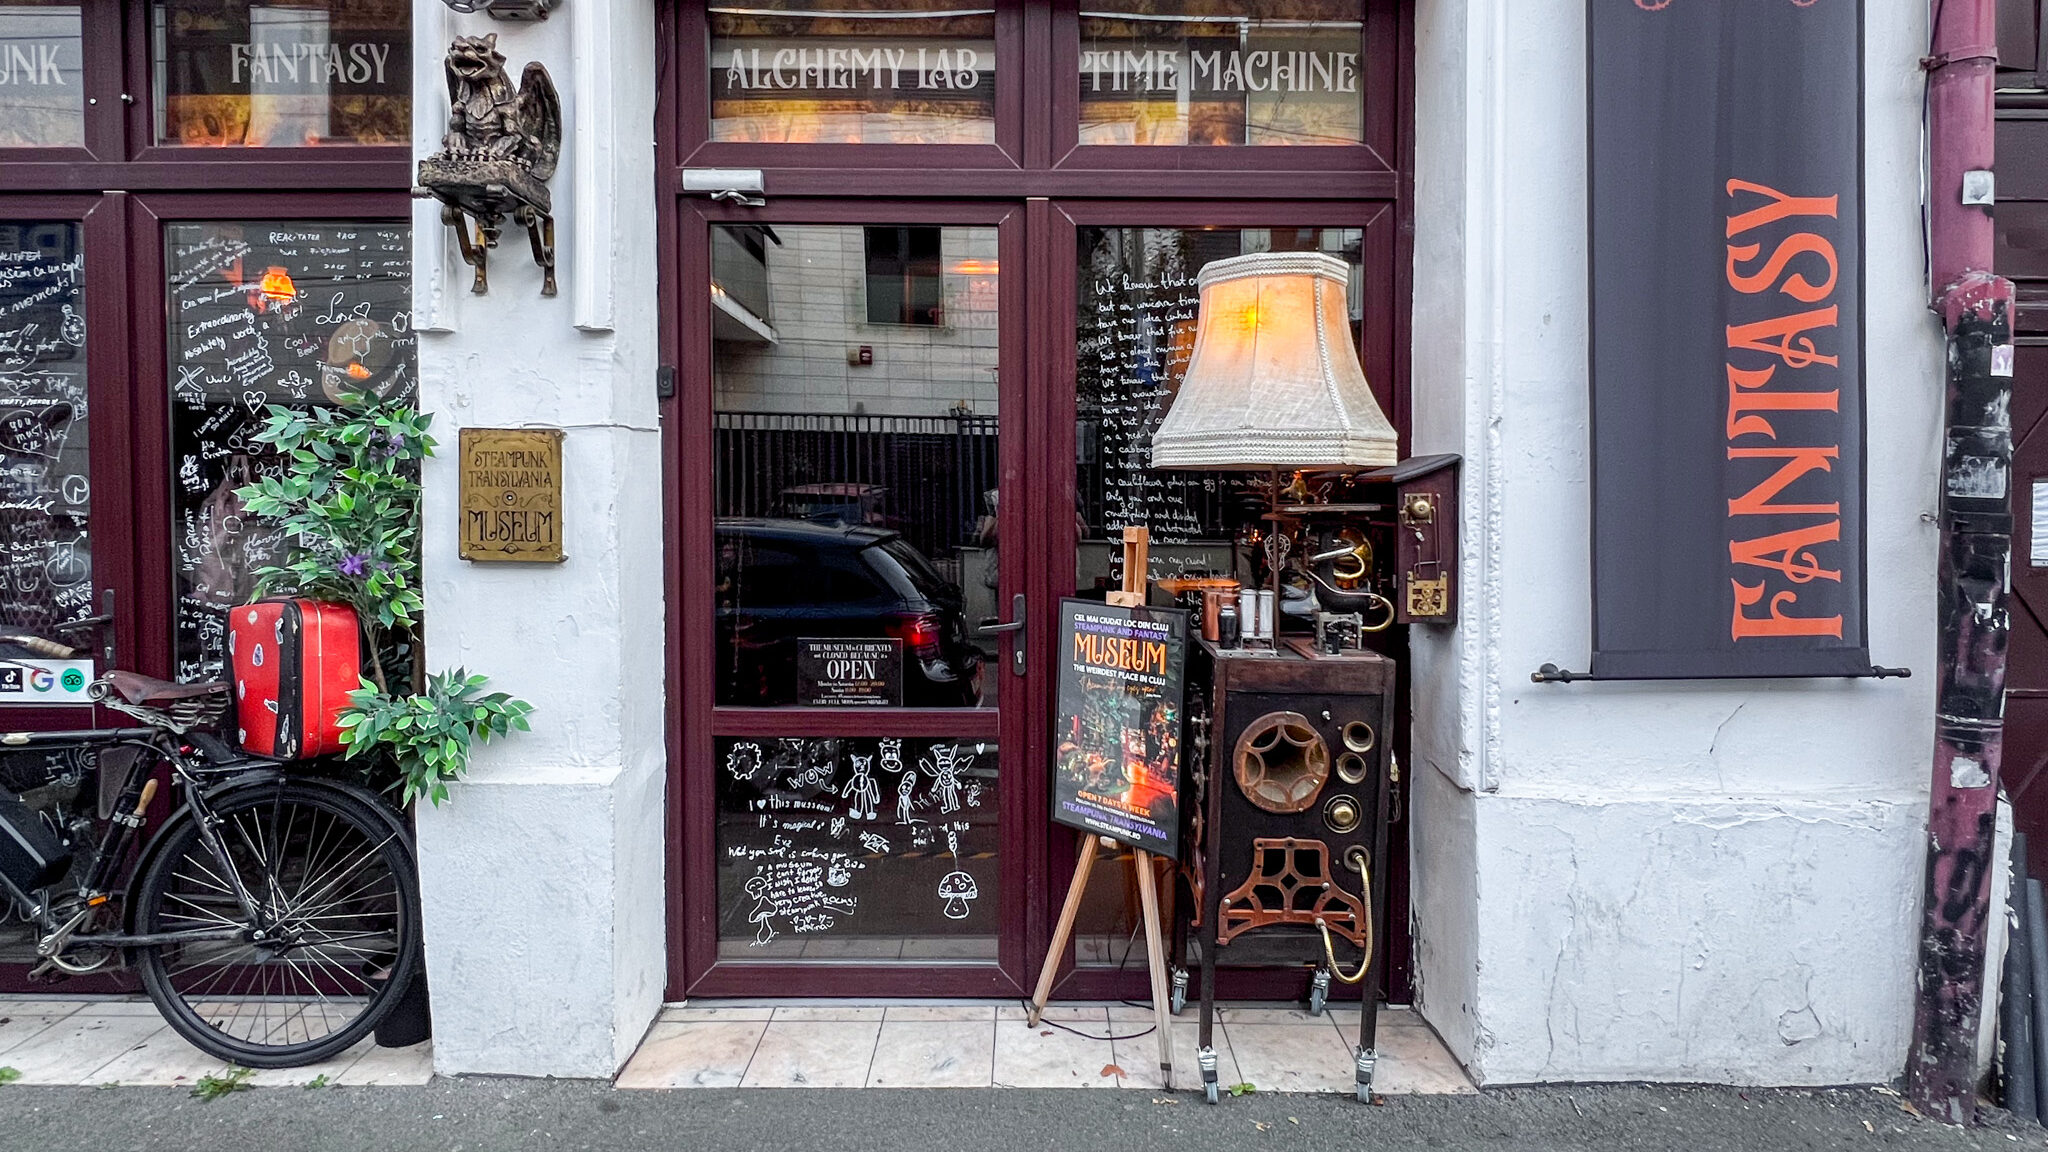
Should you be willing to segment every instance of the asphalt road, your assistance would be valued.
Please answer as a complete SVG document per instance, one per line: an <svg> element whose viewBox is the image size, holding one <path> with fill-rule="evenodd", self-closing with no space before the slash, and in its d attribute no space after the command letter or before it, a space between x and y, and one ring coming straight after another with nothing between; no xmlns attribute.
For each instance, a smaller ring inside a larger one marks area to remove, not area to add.
<svg viewBox="0 0 2048 1152"><path fill-rule="evenodd" d="M183 1089L0 1088L0 1148L10 1152L172 1152L176 1150L294 1152L669 1150L1018 1150L1184 1152L1194 1149L1283 1148L1291 1152L1510 1149L1527 1152L1668 1149L1702 1152L1824 1149L1953 1150L2048 1147L2048 1132L1991 1110L1986 1125L1965 1131L1908 1114L1896 1097L1865 1088L1805 1092L1694 1088L1594 1087L1499 1090L1472 1097L1396 1097L1375 1108L1337 1097L1258 1095L1206 1107L1196 1095L1114 1090L744 1090L622 1091L592 1082L460 1079L414 1088L258 1089L204 1102Z"/></svg>

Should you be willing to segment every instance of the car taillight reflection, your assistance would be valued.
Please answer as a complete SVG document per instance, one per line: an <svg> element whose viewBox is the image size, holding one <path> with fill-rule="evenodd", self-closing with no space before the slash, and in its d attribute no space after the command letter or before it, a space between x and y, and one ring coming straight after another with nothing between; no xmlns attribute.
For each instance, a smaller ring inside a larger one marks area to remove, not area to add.
<svg viewBox="0 0 2048 1152"><path fill-rule="evenodd" d="M941 625L936 617L927 615L890 618L883 626L889 634L903 641L905 649L921 660L932 660L940 656Z"/></svg>

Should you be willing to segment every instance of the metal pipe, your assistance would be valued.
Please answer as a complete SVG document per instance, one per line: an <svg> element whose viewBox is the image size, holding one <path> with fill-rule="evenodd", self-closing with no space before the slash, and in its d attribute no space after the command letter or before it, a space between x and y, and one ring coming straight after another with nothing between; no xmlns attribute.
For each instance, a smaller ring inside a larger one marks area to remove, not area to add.
<svg viewBox="0 0 2048 1152"><path fill-rule="evenodd" d="M1986 184L1994 156L1995 0L1931 0L1932 51L1927 59L1930 290L1948 332L1938 614L1940 626L1933 764L1913 1044L1906 1072L1908 1097L1925 1113L1960 1125L1974 1117L1976 1041L1983 991L1990 869L1994 863L1995 804L2001 761L2007 613L2005 578L2011 543L2011 491L2001 482L1995 491L1975 478L2010 475L2011 441L2009 424L2012 284L1991 274L1994 232Z"/></svg>
<svg viewBox="0 0 2048 1152"><path fill-rule="evenodd" d="M2035 1099L2038 1120L2039 1103L2048 1087L2041 1079L2048 1071L2048 1026L2048 996L2039 995L2039 990L2048 988L2048 907L2044 907L2042 883L2037 879L2026 878L2019 890L2023 892L2031 977L2030 985L2031 1031L2035 1072Z"/></svg>
<svg viewBox="0 0 2048 1152"><path fill-rule="evenodd" d="M2005 1107L2018 1117L2039 1119L2035 1041L2032 1028L2033 974L2026 900L2008 899L2013 916L2004 965L2003 992L2000 1005L2000 1026ZM2012 854L2013 882L2010 891L2016 893L2024 890L2025 836L2017 833Z"/></svg>

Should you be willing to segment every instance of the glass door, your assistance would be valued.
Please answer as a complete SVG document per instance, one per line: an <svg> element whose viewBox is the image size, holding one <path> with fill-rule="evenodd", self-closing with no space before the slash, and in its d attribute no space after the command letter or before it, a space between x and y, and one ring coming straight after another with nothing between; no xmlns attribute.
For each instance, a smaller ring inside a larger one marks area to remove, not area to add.
<svg viewBox="0 0 2048 1152"><path fill-rule="evenodd" d="M1008 995L1020 987L1027 885L1025 830L1038 673L1028 645L1044 624L1030 591L1035 519L1024 509L1021 293L1007 274L1021 266L1021 210L1005 205L839 203L745 208L687 205L682 214L680 414L685 428L671 474L680 507L679 676L683 766L679 875L690 994Z"/></svg>
<svg viewBox="0 0 2048 1152"><path fill-rule="evenodd" d="M0 724L8 728L83 728L95 723L85 687L122 651L114 625L133 604L128 370L119 336L101 341L90 333L125 330L125 258L120 207L97 199L0 197L0 606ZM13 775L33 774L42 767L17 757Z"/></svg>
<svg viewBox="0 0 2048 1152"><path fill-rule="evenodd" d="M1176 394L1192 353L1199 308L1198 272L1212 261L1259 252L1310 251L1337 257L1350 271L1347 304L1354 342L1381 407L1403 428L1405 390L1395 386L1394 214L1385 203L1309 204L1269 201L1227 204L1064 202L1050 206L1047 280L1059 282L1072 305L1043 337L1053 377L1072 384L1055 390L1048 424L1061 430L1060 442L1049 444L1053 473L1075 511L1054 526L1061 592L1096 600L1122 585L1121 529L1137 526L1150 529L1149 579L1228 577L1254 584L1265 499L1254 473L1154 472L1148 464L1151 436ZM1060 996L1143 998L1147 965L1133 861L1128 853L1102 853L1075 924L1070 973L1055 989ZM1229 997L1291 999L1306 996L1306 968L1224 967L1218 976L1221 993ZM1053 839L1046 882L1057 900L1069 880L1075 850L1064 831ZM1191 761L1183 794L1184 815L1206 800L1205 786ZM1164 887L1184 916L1191 882ZM1384 649L1399 662L1405 655L1397 633L1387 633Z"/></svg>

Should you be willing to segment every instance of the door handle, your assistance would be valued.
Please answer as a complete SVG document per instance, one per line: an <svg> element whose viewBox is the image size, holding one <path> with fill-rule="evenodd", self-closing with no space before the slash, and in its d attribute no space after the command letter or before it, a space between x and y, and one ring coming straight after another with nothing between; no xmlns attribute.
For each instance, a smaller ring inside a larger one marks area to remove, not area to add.
<svg viewBox="0 0 2048 1152"><path fill-rule="evenodd" d="M994 617L983 620L976 630L977 635L987 636L1008 633L1020 633L1026 628L1027 618L1026 608L1027 604L1025 595L1017 594L1012 597L1012 621L999 623ZM1015 675L1022 676L1026 674L1026 653L1022 635L1012 640L1012 667Z"/></svg>
<svg viewBox="0 0 2048 1152"><path fill-rule="evenodd" d="M54 631L68 633L96 630L100 633L101 645L101 656L107 671L116 668L115 625L115 591L106 588L102 592L102 613L57 626Z"/></svg>

